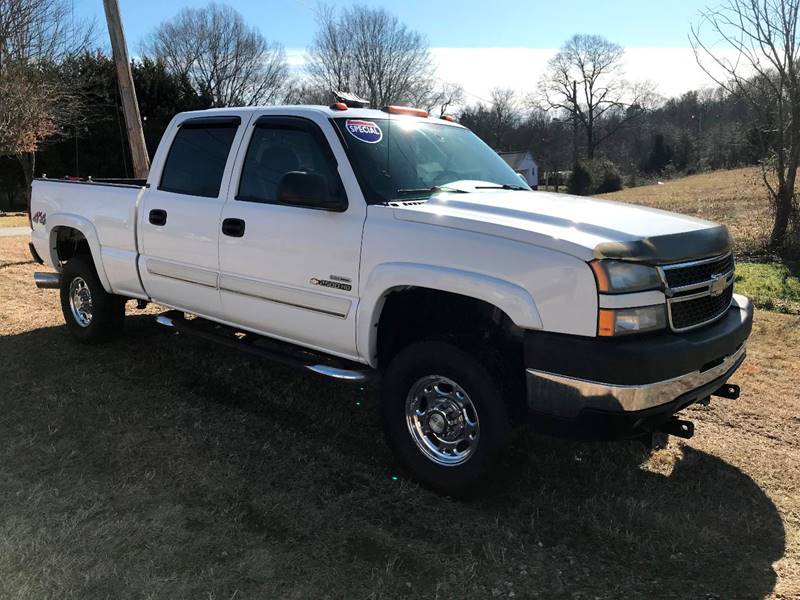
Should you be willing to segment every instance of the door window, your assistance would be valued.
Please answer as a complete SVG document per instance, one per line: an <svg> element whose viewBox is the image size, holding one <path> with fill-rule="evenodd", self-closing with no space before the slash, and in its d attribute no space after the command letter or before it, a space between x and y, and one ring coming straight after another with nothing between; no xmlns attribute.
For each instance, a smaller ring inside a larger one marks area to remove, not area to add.
<svg viewBox="0 0 800 600"><path fill-rule="evenodd" d="M292 118L262 118L257 122L252 135L244 162L236 200L276 204L280 203L277 198L279 184L283 176L290 172L301 172L312 173L322 176L326 182L329 198L321 199L320 208L329 205L332 199L344 200L345 196L342 183L338 175L336 162L322 133L315 125L302 119Z"/></svg>
<svg viewBox="0 0 800 600"><path fill-rule="evenodd" d="M175 137L166 160L159 187L160 190L196 196L211 197L218 197L224 171L233 141L240 122L239 118L211 118L190 119L182 124Z"/></svg>

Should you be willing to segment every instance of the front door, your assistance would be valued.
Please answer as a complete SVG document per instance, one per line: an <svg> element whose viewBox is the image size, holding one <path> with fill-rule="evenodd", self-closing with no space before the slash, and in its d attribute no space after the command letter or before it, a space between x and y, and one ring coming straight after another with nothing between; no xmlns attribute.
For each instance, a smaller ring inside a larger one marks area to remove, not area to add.
<svg viewBox="0 0 800 600"><path fill-rule="evenodd" d="M240 126L240 117L194 117L180 124L164 161L159 180L150 182L150 187L145 191L140 209L139 232L140 248L139 269L144 287L151 298L160 303L206 316L220 318L221 306L218 288L218 245L220 218L225 196L224 182L229 175L228 163Z"/></svg>
<svg viewBox="0 0 800 600"><path fill-rule="evenodd" d="M232 179L228 199L222 211L222 226L219 246L220 276L219 286L225 319L267 335L352 358L356 356L355 328L360 250L366 207L359 193L354 193L355 180L330 123L324 120L318 123L304 117L265 116L257 119L242 147L244 154L240 175ZM292 204L281 191L285 174L305 173L323 177L319 205ZM341 174L351 185L349 202ZM331 200L342 203L336 208L331 208Z"/></svg>

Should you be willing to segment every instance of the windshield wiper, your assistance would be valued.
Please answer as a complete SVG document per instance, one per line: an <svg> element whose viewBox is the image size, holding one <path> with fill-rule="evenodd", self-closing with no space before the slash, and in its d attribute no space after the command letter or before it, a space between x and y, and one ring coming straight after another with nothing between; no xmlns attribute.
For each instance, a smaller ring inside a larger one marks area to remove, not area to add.
<svg viewBox="0 0 800 600"><path fill-rule="evenodd" d="M399 189L395 192L399 194L424 193L449 192L456 193L471 193L467 190L445 186L434 186L426 188L415 188Z"/></svg>
<svg viewBox="0 0 800 600"><path fill-rule="evenodd" d="M475 189L499 189L519 191L530 191L526 187L507 184L497 185L475 186Z"/></svg>

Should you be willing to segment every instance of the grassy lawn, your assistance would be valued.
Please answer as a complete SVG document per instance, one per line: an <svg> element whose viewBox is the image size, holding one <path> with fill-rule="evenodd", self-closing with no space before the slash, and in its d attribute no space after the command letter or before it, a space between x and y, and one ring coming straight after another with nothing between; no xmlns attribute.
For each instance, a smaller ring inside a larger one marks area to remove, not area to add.
<svg viewBox="0 0 800 600"><path fill-rule="evenodd" d="M736 287L737 291L750 297L757 306L765 309L794 314L800 314L800 263L743 263L739 262L736 267Z"/></svg>
<svg viewBox="0 0 800 600"><path fill-rule="evenodd" d="M373 395L158 330L149 311L129 311L124 339L99 348L75 345L65 332L55 292L35 289L24 237L0 238L0 598L200 598L204 599L285 598L562 598L787 599L800 597L800 358L800 316L758 310L748 360L733 380L742 386L742 398L686 411L698 429L694 438L648 455L636 443L596 444L559 441L518 431L493 487L470 503L441 498L396 475L377 422Z"/></svg>

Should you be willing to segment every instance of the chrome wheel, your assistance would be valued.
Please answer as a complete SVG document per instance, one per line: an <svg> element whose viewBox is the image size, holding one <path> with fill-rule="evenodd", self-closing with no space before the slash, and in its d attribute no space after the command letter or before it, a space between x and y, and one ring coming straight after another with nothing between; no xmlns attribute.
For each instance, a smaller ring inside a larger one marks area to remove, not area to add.
<svg viewBox="0 0 800 600"><path fill-rule="evenodd" d="M90 325L92 318L92 301L91 292L85 280L80 277L76 277L70 282L69 295L69 303L72 315L77 324L84 328Z"/></svg>
<svg viewBox="0 0 800 600"><path fill-rule="evenodd" d="M412 438L420 450L432 461L443 466L453 466L461 464L468 460L476 451L479 437L479 423L477 413L473 404L467 393L455 382L443 376L432 375L421 378L412 386L406 400L406 418L408 429Z"/></svg>

